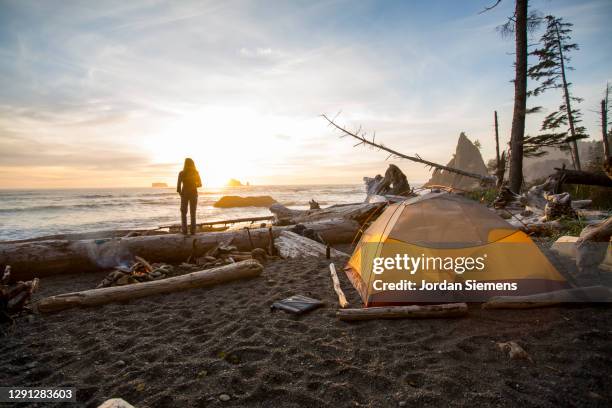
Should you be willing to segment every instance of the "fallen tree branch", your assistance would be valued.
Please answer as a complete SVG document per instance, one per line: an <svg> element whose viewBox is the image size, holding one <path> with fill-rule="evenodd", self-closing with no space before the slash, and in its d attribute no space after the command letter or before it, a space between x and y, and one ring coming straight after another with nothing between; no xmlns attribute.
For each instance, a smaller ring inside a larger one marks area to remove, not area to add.
<svg viewBox="0 0 612 408"><path fill-rule="evenodd" d="M344 293L341 288L335 267L334 263L330 263L329 267L334 289L338 297L339 303L341 308L346 308L349 304L346 298Z"/></svg>
<svg viewBox="0 0 612 408"><path fill-rule="evenodd" d="M153 281L123 286L109 287L57 295L45 298L37 302L34 306L35 311L42 313L50 313L76 307L93 306L125 301L157 294L173 292L214 285L240 279L256 277L260 275L263 268L257 261L249 260L240 262L211 269L191 273L184 275Z"/></svg>
<svg viewBox="0 0 612 408"><path fill-rule="evenodd" d="M364 135L360 135L358 130L356 133L351 132L340 126L323 114L322 117L332 126L344 133L344 134L354 138L360 141L356 146L360 144L368 145L390 153L390 157L394 156L400 158L423 164L430 167L443 170L464 176L478 179L487 184L493 184L496 182L496 178L492 176L481 175L476 173L469 172L443 165L425 160L419 157L406 155L387 147L380 143L376 143L374 140L368 140Z"/></svg>
<svg viewBox="0 0 612 408"><path fill-rule="evenodd" d="M451 303L453 304L430 305L420 306L414 305L406 306L372 307L360 309L342 309L338 310L336 315L340 320L347 321L379 319L404 318L441 318L465 316L468 312L468 308L466 303Z"/></svg>

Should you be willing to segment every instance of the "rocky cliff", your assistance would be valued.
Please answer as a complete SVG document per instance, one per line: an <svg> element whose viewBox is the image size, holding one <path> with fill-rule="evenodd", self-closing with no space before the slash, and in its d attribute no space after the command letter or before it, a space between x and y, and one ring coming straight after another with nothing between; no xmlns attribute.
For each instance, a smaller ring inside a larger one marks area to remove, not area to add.
<svg viewBox="0 0 612 408"><path fill-rule="evenodd" d="M479 149L468 139L466 135L462 132L459 137L455 153L452 158L446 166L483 175L488 175L487 169L482 157ZM432 177L425 185L427 187L438 185L445 186L460 190L473 190L479 187L479 181L475 179L442 170L434 170Z"/></svg>

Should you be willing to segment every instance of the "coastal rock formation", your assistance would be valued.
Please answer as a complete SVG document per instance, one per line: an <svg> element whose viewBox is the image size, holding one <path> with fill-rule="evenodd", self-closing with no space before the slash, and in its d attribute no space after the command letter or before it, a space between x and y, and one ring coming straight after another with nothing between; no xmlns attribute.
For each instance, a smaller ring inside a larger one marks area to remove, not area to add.
<svg viewBox="0 0 612 408"><path fill-rule="evenodd" d="M218 201L214 203L214 207L221 208L244 207L268 207L276 203L276 200L269 196L249 196L245 197L237 196L223 196Z"/></svg>
<svg viewBox="0 0 612 408"><path fill-rule="evenodd" d="M232 187L239 187L244 185L239 181L239 180L231 178L227 183L227 186Z"/></svg>
<svg viewBox="0 0 612 408"><path fill-rule="evenodd" d="M465 133L461 132L453 158L448 162L447 166L474 173L483 175L487 175L487 169L479 150L467 137ZM450 187L459 190L473 190L479 188L479 181L475 179L437 169L435 169L431 178L424 186L427 187L432 187L437 185Z"/></svg>

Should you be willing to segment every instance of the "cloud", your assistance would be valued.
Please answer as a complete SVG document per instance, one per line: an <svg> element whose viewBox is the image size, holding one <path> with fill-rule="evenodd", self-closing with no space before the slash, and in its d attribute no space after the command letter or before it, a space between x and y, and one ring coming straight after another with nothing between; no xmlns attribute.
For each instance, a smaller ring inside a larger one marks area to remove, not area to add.
<svg viewBox="0 0 612 408"><path fill-rule="evenodd" d="M357 148L330 130L318 115L343 111L339 119L349 127L362 126L389 145L408 153L446 164L461 131L482 142L485 158L493 156L492 119L493 109L499 112L502 140L508 139L512 112L512 41L503 41L494 30L512 12L510 2L479 16L480 6L449 2L440 7L404 2L393 3L330 1L295 3L256 3L245 1L166 2L142 0L70 4L20 1L3 3L0 24L0 155L6 174L0 183L17 182L25 170L38 164L64 170L75 184L82 173L84 185L94 172L112 172L118 184L137 182L120 176L121 172L156 178L166 167L157 163L178 162L188 150L233 152L256 181L275 183L292 178L316 182L333 170L334 180L360 182L361 177L385 171L385 154ZM599 0L580 4L535 2L536 9L557 11L576 23L575 30L582 49L575 59L576 70L572 74L577 94L589 100L598 99L597 88L604 85L611 56L603 55L597 39L610 30L603 22L609 21L610 5ZM426 179L429 171L421 166L400 162L412 179ZM536 133L541 117L533 116L528 119L528 131ZM552 94L535 102L554 107L558 102ZM597 128L596 118L585 116L586 127Z"/></svg>

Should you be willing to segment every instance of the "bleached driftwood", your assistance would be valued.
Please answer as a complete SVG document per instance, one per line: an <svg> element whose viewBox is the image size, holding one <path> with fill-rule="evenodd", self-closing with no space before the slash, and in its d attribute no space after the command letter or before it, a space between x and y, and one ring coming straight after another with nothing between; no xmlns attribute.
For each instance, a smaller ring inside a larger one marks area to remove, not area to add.
<svg viewBox="0 0 612 408"><path fill-rule="evenodd" d="M276 217L279 223L284 225L304 223L341 218L342 219L353 220L362 223L374 212L379 210L387 204L385 203L357 203L353 204L349 204L335 205L321 209L307 210L296 210L290 209L280 204L274 204L269 209Z"/></svg>
<svg viewBox="0 0 612 408"><path fill-rule="evenodd" d="M578 240L576 242L576 264L581 274L588 274L596 269L610 254L609 248L612 235L612 216L599 225L590 225L583 229Z"/></svg>
<svg viewBox="0 0 612 408"><path fill-rule="evenodd" d="M564 303L575 303L608 302L612 301L612 289L602 286L591 286L588 287L569 289L542 293L524 296L503 296L493 297L481 306L484 309L524 309L544 307L558 305Z"/></svg>
<svg viewBox="0 0 612 408"><path fill-rule="evenodd" d="M240 251L251 251L251 240L255 248L267 248L270 241L270 234L267 228L255 228L248 231L244 230L205 233L188 236L180 234L169 234L123 238L72 241L58 240L0 244L0 264L11 265L13 278L17 280L28 280L34 277L41 277L64 273L79 273L109 269L132 261L134 256L141 256L150 262L179 263L189 258L203 255L217 244L230 241ZM333 219L303 224L318 234L329 244L348 243L352 241L359 229L359 224L355 221L344 219ZM272 235L275 239L283 231L291 227L272 227Z"/></svg>
<svg viewBox="0 0 612 408"><path fill-rule="evenodd" d="M34 306L35 310L40 313L48 313L76 307L93 306L130 300L163 293L167 293L202 287L215 285L245 278L252 278L260 275L263 268L257 261L247 260L241 262L160 280L128 285L95 289L58 295L45 298L37 302Z"/></svg>
<svg viewBox="0 0 612 408"><path fill-rule="evenodd" d="M450 304L430 305L419 306L415 305L406 306L372 307L360 309L341 309L337 311L337 317L341 320L346 321L401 318L441 318L465 316L468 312L468 308L466 303L454 303Z"/></svg>
<svg viewBox="0 0 612 408"><path fill-rule="evenodd" d="M341 308L345 308L350 304L347 300L343 291L342 291L335 267L334 263L330 263L329 267L334 289L338 297L339 303Z"/></svg>
<svg viewBox="0 0 612 408"><path fill-rule="evenodd" d="M282 231L278 237L274 241L274 245L279 255L283 258L314 257L321 257L326 256L326 246L320 243L290 231ZM330 257L349 257L349 255L343 252L330 248Z"/></svg>

